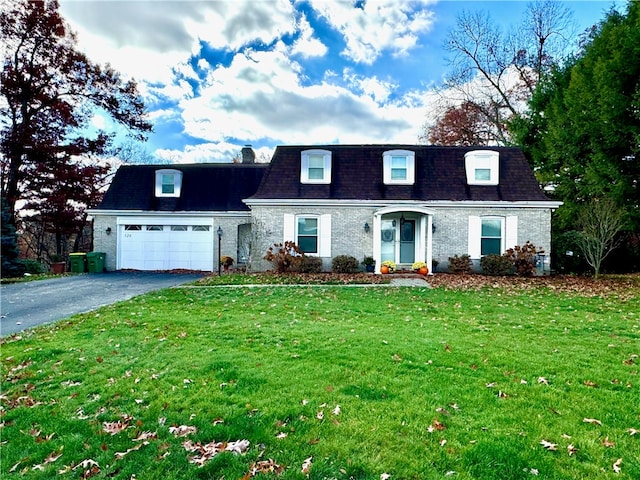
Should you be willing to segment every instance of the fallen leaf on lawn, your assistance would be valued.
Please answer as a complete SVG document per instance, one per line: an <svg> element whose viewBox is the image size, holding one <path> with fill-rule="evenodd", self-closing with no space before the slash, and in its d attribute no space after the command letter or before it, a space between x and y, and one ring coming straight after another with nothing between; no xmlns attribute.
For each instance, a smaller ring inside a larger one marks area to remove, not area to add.
<svg viewBox="0 0 640 480"><path fill-rule="evenodd" d="M157 439L157 432L154 432L147 431L140 433L137 437L132 440L134 441L143 441L148 440Z"/></svg>
<svg viewBox="0 0 640 480"><path fill-rule="evenodd" d="M555 444L544 439L540 441L540 443L543 447L549 451L556 451L557 449L557 444Z"/></svg>
<svg viewBox="0 0 640 480"><path fill-rule="evenodd" d="M446 429L446 426L440 422L436 419L434 419L432 423L432 425L435 430L439 430L441 431Z"/></svg>
<svg viewBox="0 0 640 480"><path fill-rule="evenodd" d="M316 417L318 420L322 420L324 418L324 414L323 411L318 411L316 415Z"/></svg>
<svg viewBox="0 0 640 480"><path fill-rule="evenodd" d="M278 439L283 439L287 437L289 435L285 432L283 432L279 433L276 437Z"/></svg>
<svg viewBox="0 0 640 480"><path fill-rule="evenodd" d="M615 443L611 441L610 441L608 437L604 437L606 438L601 442L603 446L610 448L611 448L615 447Z"/></svg>
<svg viewBox="0 0 640 480"><path fill-rule="evenodd" d="M214 426L219 424L223 424L224 423L224 419L220 418L217 418L212 421L212 425L214 425Z"/></svg>
<svg viewBox="0 0 640 480"><path fill-rule="evenodd" d="M247 479L252 477L259 473L265 474L270 473L275 473L279 476L283 471L283 467L279 465L272 459L255 462L250 466L250 472L242 479Z"/></svg>
<svg viewBox="0 0 640 480"><path fill-rule="evenodd" d="M595 382L588 380L587 379L584 383L585 386L594 387L592 388L597 388L598 385Z"/></svg>
<svg viewBox="0 0 640 480"><path fill-rule="evenodd" d="M197 428L194 426L190 426L183 425L179 426L173 426L169 427L169 432L175 436L176 437L183 437L193 433L197 433Z"/></svg>
<svg viewBox="0 0 640 480"><path fill-rule="evenodd" d="M380 480L388 480L392 477L387 473L382 473L380 476Z"/></svg>
<svg viewBox="0 0 640 480"><path fill-rule="evenodd" d="M114 435L118 434L124 430L129 427L128 422L115 421L117 422L103 422L103 430L107 433Z"/></svg>
<svg viewBox="0 0 640 480"><path fill-rule="evenodd" d="M189 462L200 466L201 467L209 460L219 453L224 451L228 451L237 454L244 454L248 449L251 443L247 440L243 440L230 442L216 442L214 441L204 445L200 443L195 443L190 440L183 442L183 447L190 452L196 452L200 455L195 455L189 458Z"/></svg>
<svg viewBox="0 0 640 480"><path fill-rule="evenodd" d="M569 439L573 438L571 436L566 434L562 434L561 437L564 439Z"/></svg>
<svg viewBox="0 0 640 480"><path fill-rule="evenodd" d="M442 447L446 445L447 441L448 440L444 439L440 441L440 446Z"/></svg>
<svg viewBox="0 0 640 480"><path fill-rule="evenodd" d="M400 355L394 354L392 357L393 360L397 362L401 362L402 361L402 357L398 356Z"/></svg>
<svg viewBox="0 0 640 480"><path fill-rule="evenodd" d="M148 442L144 442L137 445L136 446L126 450L125 452L115 452L114 456L116 460L119 460L123 458L131 452L139 450L142 446L147 445L150 443Z"/></svg>
<svg viewBox="0 0 640 480"><path fill-rule="evenodd" d="M620 458L616 460L612 467L615 473L620 473L621 469L622 458Z"/></svg>
<svg viewBox="0 0 640 480"><path fill-rule="evenodd" d="M303 406L306 406L308 404L308 400L307 399L303 399L301 403L302 403Z"/></svg>
<svg viewBox="0 0 640 480"><path fill-rule="evenodd" d="M572 444L569 444L567 447L568 452L569 456L571 456L577 453L578 449Z"/></svg>
<svg viewBox="0 0 640 480"><path fill-rule="evenodd" d="M584 418L583 421L584 423L595 424L600 426L603 424L599 420L591 418Z"/></svg>
<svg viewBox="0 0 640 480"><path fill-rule="evenodd" d="M498 398L507 398L510 396L504 392L500 391L498 393Z"/></svg>
<svg viewBox="0 0 640 480"><path fill-rule="evenodd" d="M631 436L636 435L636 434L640 433L640 430L633 428L631 428L628 430Z"/></svg>
<svg viewBox="0 0 640 480"><path fill-rule="evenodd" d="M333 415L340 415L341 411L341 409L339 405L336 405L336 406L333 411Z"/></svg>
<svg viewBox="0 0 640 480"><path fill-rule="evenodd" d="M301 472L304 474L308 475L312 466L312 461L313 457L307 457L309 458L305 459L302 465Z"/></svg>
<svg viewBox="0 0 640 480"><path fill-rule="evenodd" d="M538 377L537 381L542 384L549 385L548 380L544 377Z"/></svg>
<svg viewBox="0 0 640 480"><path fill-rule="evenodd" d="M487 388L491 388L495 387L496 383L494 382L489 383L485 384L485 385Z"/></svg>

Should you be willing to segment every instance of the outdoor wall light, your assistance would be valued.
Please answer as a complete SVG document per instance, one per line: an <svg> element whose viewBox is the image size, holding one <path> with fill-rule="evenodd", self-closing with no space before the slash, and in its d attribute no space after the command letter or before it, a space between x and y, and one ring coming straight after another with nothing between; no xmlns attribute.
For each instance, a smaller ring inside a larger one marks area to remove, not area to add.
<svg viewBox="0 0 640 480"><path fill-rule="evenodd" d="M107 227L105 231L107 235L110 235L112 231L111 227Z"/></svg>
<svg viewBox="0 0 640 480"><path fill-rule="evenodd" d="M370 229L370 227L367 221L366 223L365 221L364 228L365 233L369 233Z"/></svg>
<svg viewBox="0 0 640 480"><path fill-rule="evenodd" d="M223 232L220 226L219 226L217 230L217 234L219 238L222 237L223 233Z"/></svg>
<svg viewBox="0 0 640 480"><path fill-rule="evenodd" d="M432 223L432 233L435 233L436 229L436 225Z"/></svg>

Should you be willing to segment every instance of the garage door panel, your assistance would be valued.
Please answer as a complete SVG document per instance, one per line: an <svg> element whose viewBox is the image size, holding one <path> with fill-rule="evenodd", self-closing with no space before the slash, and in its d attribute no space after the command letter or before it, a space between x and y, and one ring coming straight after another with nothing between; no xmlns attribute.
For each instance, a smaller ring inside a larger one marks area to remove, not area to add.
<svg viewBox="0 0 640 480"><path fill-rule="evenodd" d="M213 254L213 235L211 227L206 231L194 231L191 225L185 230L183 226L161 225L156 221L150 220L145 224L141 224L138 231L127 230L122 224L119 233L119 255L118 264L121 269L154 270L188 269L210 271L214 269ZM149 230L147 226L154 226L155 230ZM157 230L160 225L163 230Z"/></svg>

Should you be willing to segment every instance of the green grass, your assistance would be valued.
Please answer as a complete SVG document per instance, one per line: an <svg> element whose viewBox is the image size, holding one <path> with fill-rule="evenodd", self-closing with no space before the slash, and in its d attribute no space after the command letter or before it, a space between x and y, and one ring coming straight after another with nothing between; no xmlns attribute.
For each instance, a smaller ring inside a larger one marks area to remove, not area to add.
<svg viewBox="0 0 640 480"><path fill-rule="evenodd" d="M163 290L5 340L2 345L1 478L81 478L91 466L80 462L89 459L97 462L94 478L143 479L247 479L254 463L271 459L284 469L278 478L303 479L302 466L306 458L313 457L308 479L380 479L385 472L392 479L526 479L624 479L640 478L640 433L631 436L631 429L640 430L640 295L588 297L537 289L509 293L497 288L470 292L421 288L320 286L235 288L203 287ZM249 440L250 446L245 454L220 453L199 467L189 462L190 454L182 445L186 439L201 443ZM184 439L173 436L169 427L191 425L198 430ZM129 427L114 435L104 432L104 422L122 421ZM157 433L145 443L133 440L143 432ZM540 443L543 439L557 445L557 451L547 451ZM51 453L62 454L57 460L44 463ZM276 474L256 473L256 478L276 478ZM622 457L619 475L612 467ZM121 459L116 455L136 447ZM569 456L569 444L578 450Z"/></svg>

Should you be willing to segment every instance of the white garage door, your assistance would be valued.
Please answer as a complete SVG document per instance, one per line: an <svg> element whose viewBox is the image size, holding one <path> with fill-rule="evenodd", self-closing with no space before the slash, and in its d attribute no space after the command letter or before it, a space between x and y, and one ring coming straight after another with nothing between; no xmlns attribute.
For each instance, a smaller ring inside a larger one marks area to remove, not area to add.
<svg viewBox="0 0 640 480"><path fill-rule="evenodd" d="M212 271L214 264L214 254L213 229L211 225L175 225L147 222L149 223L126 223L119 225L119 240L118 269L153 270L168 270L179 269Z"/></svg>

